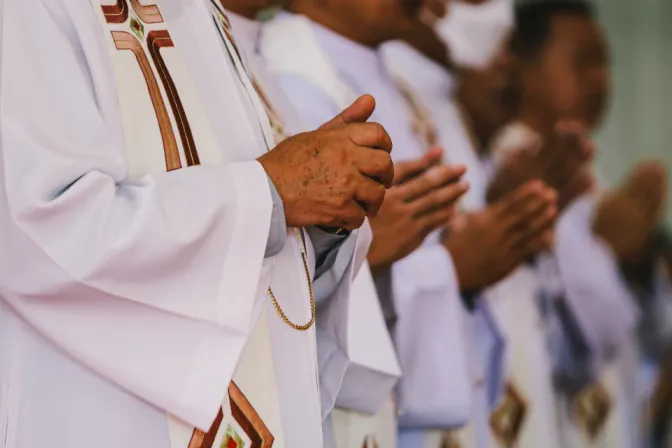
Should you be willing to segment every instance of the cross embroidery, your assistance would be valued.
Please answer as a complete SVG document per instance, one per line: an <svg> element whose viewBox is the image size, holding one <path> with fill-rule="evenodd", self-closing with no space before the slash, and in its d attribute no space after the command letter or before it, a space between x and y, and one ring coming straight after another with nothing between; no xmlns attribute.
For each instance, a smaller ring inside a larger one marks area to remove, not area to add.
<svg viewBox="0 0 672 448"><path fill-rule="evenodd" d="M235 383L231 382L229 388L230 414L233 419L240 427L251 442L249 448L272 448L274 441L274 437L259 415L245 396ZM225 430L223 440L219 448L244 448L245 444L242 438L230 424L223 428L224 412L220 407L220 411L207 434L196 429L187 448L213 448L219 431Z"/></svg>

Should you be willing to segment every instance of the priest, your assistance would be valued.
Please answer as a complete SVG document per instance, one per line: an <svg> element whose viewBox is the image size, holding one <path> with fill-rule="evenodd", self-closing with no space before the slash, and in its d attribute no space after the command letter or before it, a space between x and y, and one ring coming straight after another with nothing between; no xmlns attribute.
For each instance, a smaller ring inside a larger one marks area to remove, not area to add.
<svg viewBox="0 0 672 448"><path fill-rule="evenodd" d="M651 296L642 299L641 289L633 287L630 267L642 264L662 214L666 187L666 170L657 162L647 162L639 165L619 187L607 190L594 181L596 188L569 204L559 222L555 254L557 259L556 271L563 280L564 290L559 291L576 317L577 328L585 341L584 356L576 366L586 365L560 377L560 415L567 444L574 446L595 446L632 447L641 445L640 429L642 396L639 391L651 390L638 381L641 351L636 331L640 315L647 322L646 314L660 306L652 306ZM594 9L587 1L554 1L521 5L516 9L516 26L512 46L523 87L520 108L516 118L505 129L494 144L494 161L501 167L515 167L519 163L510 161L529 157L520 152L521 145L532 149L532 154L555 153L560 164L574 164L572 152L555 146L553 136L565 120L576 122L588 133L598 128L604 116L610 92L608 49ZM581 177L598 178L592 165L575 165L574 176L554 179L551 183L582 182ZM526 174L539 172L538 167L527 165ZM588 247L592 247L590 258L586 257Z"/></svg>
<svg viewBox="0 0 672 448"><path fill-rule="evenodd" d="M42 446L184 448L223 446L322 446L314 325L317 294L312 282L332 271L329 259L346 257L345 267L331 283L342 297L365 258L343 244L330 246L326 251L311 243L311 233L348 233L356 248L359 228L368 216L375 216L393 179L390 137L381 125L366 122L374 108L374 99L365 95L317 130L276 143L269 117L242 63L237 46L217 3L165 0L156 5L129 0L78 2L32 0L4 3L1 11L0 76L0 163L3 173L0 228L3 239L0 258L0 438L7 446L29 448ZM341 300L333 308L341 313L345 302Z"/></svg>

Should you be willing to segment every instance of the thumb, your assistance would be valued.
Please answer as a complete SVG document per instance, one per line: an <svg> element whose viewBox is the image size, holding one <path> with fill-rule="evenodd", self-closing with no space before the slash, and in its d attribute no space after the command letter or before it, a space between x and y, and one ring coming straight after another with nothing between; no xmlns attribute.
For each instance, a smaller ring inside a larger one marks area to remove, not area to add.
<svg viewBox="0 0 672 448"><path fill-rule="evenodd" d="M374 98L370 95L362 95L351 105L334 118L319 128L325 130L338 128L351 123L364 123L369 119L375 109L376 104Z"/></svg>

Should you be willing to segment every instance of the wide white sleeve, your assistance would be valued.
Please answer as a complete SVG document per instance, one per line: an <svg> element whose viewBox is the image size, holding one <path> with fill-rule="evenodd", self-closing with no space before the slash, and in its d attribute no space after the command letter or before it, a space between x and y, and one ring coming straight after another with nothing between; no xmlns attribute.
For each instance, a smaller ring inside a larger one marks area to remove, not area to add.
<svg viewBox="0 0 672 448"><path fill-rule="evenodd" d="M103 109L115 84L101 67L105 49L85 41L99 29L91 23L73 24L57 1L22 0L2 3L0 62L0 242L0 295L12 308L63 350L93 370L152 403L206 429L214 417L254 319L254 309L273 207L268 181L263 168L255 161L219 166L203 166L147 176L136 182L130 182L122 133ZM219 345L221 358L212 360L203 356Z"/></svg>
<svg viewBox="0 0 672 448"><path fill-rule="evenodd" d="M596 369L614 357L623 343L631 337L639 319L639 312L634 298L623 279L616 259L608 246L592 233L592 225L596 198L587 196L574 202L562 215L557 225L554 251L564 292L563 299L584 339Z"/></svg>
<svg viewBox="0 0 672 448"><path fill-rule="evenodd" d="M318 356L323 416L327 416L334 406L366 413L376 413L386 398L390 395L399 375L399 368L392 344L388 334L368 266L365 262L371 239L371 228L366 223L357 233L356 238L350 237L338 253L349 264L332 296L319 308L318 321Z"/></svg>
<svg viewBox="0 0 672 448"><path fill-rule="evenodd" d="M403 427L428 427L451 428L463 425L470 416L472 387L465 344L464 327L464 312L453 262L449 253L439 242L433 243L431 235L423 246L393 266L393 294L398 316L394 336L403 375L398 386L399 423Z"/></svg>
<svg viewBox="0 0 672 448"><path fill-rule="evenodd" d="M357 274L366 258L371 238L371 230L367 225L358 231L357 241L346 240L340 248L333 269L322 276L332 284L337 280L339 285L321 308L318 323L318 355L323 416L327 416L334 406L366 413L376 413L385 399L390 394L398 376L398 364L394 354L381 358L382 349L372 357L358 354L366 351L365 347L370 346L375 338L381 344L389 344L389 338L384 325L384 319L379 305L375 303L369 309L364 303L370 294L376 294L373 284L368 285L369 279L357 278ZM341 110L332 99L306 77L295 75L278 75L278 81L302 122L310 128L318 127L338 114ZM358 320L352 318L367 315L381 325L372 325L368 331L358 332ZM349 265L341 278L328 278L341 273L340 266ZM351 301L359 302L351 306Z"/></svg>

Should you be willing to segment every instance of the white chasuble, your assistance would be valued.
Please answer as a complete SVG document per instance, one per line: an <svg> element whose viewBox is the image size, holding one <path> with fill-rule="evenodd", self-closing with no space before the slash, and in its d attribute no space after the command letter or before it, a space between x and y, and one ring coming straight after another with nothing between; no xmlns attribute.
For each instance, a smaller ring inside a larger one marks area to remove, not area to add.
<svg viewBox="0 0 672 448"><path fill-rule="evenodd" d="M311 446L319 446L321 435L314 327L304 331L292 328L277 314L263 290L260 317L252 325L251 335L239 361L231 385L217 417L207 432L191 428L174 418L170 419L172 448L208 448L215 446L238 447L248 446L281 447L307 443ZM214 138L204 114L199 115L198 102L194 102L195 113L191 115L172 105L180 101L179 91L193 92L188 73L178 71L183 66L179 53L167 51L153 40L154 28L161 27L159 19L160 12L157 7L133 5L127 21L118 23L101 7L102 15L117 50L122 38L133 43L123 47L141 44L145 34L148 53L152 55L160 79L169 79L164 85L166 96L173 107L172 119L181 135L189 131L187 119L194 117L201 127L203 138ZM311 320L309 280L312 276L313 257L308 255L309 239L300 239L291 228L287 234L287 242L281 253L274 257L269 267L272 278L270 286L280 308L289 320L303 325ZM157 159L153 165L141 157L136 164L133 155L147 153L141 149L148 146L144 141L149 125L140 126L136 114L136 104L141 92L123 88L126 84L143 88L141 82L124 81L123 77L133 72L133 63L115 51L113 55L120 86L119 91L123 117L128 119L126 129L132 129L126 135L130 162L139 176L161 168L163 160ZM213 4L210 9L217 24L222 46L228 55L242 98L251 108L267 149L275 147L275 137L265 110L244 68L227 19L222 10ZM187 138L183 138L179 153L187 165L196 164L201 156ZM170 86L171 73L184 87L183 91ZM168 34L164 31L164 47L171 47ZM143 67L142 71L147 86L148 69ZM164 142L169 132L160 129ZM169 165L166 154L165 169L176 169ZM131 51L137 60L140 53ZM186 95L194 100L196 95ZM159 99L152 99L155 106ZM220 161L213 157L214 164ZM157 112L160 118L164 112Z"/></svg>
<svg viewBox="0 0 672 448"><path fill-rule="evenodd" d="M323 445L314 330L297 331L280 318L269 298L269 287L288 320L301 325L311 321L309 282L315 263L311 245L288 228L285 248L275 257L263 259L272 208L268 179L255 159L275 143L267 117L226 33L215 26L212 6L199 0L30 0L2 5L2 30L26 38L11 46L2 40L2 164L10 173L2 187L0 225L11 240L3 249L3 267L0 334L10 349L0 351L0 391L12 399L1 406L3 438L8 447L35 448L49 445L98 448L314 447ZM26 265L35 273L29 283L24 282Z"/></svg>

